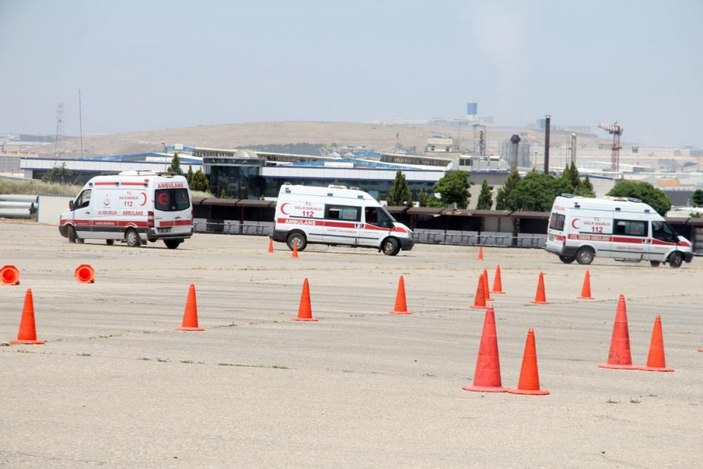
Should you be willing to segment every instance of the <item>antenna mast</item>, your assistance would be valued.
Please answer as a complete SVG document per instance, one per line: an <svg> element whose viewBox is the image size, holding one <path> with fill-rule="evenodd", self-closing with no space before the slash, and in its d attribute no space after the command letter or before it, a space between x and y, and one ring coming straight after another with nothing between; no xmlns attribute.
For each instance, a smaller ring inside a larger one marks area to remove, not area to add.
<svg viewBox="0 0 703 469"><path fill-rule="evenodd" d="M598 127L604 130L613 135L613 142L611 148L611 170L615 173L619 173L619 152L621 148L620 141L620 137L624 131L623 127L619 125L617 121L612 124L607 124L601 123Z"/></svg>
<svg viewBox="0 0 703 469"><path fill-rule="evenodd" d="M63 147L64 133L63 119L64 111L64 104L61 102L57 104L56 113L56 127L55 144L55 148L54 155L56 159L62 158L64 154L64 145Z"/></svg>
<svg viewBox="0 0 703 469"><path fill-rule="evenodd" d="M79 108L79 119L80 141L80 153L81 159L83 156L83 142L82 121L82 113L81 96L81 92L79 88L78 92Z"/></svg>

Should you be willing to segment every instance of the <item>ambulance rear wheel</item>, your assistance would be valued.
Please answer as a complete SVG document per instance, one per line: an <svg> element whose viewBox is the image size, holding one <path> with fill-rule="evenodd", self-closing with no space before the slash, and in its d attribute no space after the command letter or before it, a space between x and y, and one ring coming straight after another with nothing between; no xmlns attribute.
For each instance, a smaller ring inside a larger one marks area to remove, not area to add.
<svg viewBox="0 0 703 469"><path fill-rule="evenodd" d="M398 241L394 238L387 238L382 245L382 250L385 255L393 256L397 255L400 250L400 245Z"/></svg>
<svg viewBox="0 0 703 469"><path fill-rule="evenodd" d="M68 226L67 229L67 236L69 243L76 243L77 237L75 229L73 226Z"/></svg>
<svg viewBox="0 0 703 469"><path fill-rule="evenodd" d="M594 250L589 247L583 247L578 250L576 255L576 259L578 263L583 265L587 265L592 263L595 256Z"/></svg>
<svg viewBox="0 0 703 469"><path fill-rule="evenodd" d="M182 240L164 240L164 242L168 249L175 249L180 245L181 241Z"/></svg>
<svg viewBox="0 0 703 469"><path fill-rule="evenodd" d="M564 256L560 255L559 258L563 263L568 264L569 264L575 261L577 257L573 256Z"/></svg>
<svg viewBox="0 0 703 469"><path fill-rule="evenodd" d="M670 267L675 268L679 268L681 265L683 261L683 256L681 252L676 251L672 253L671 253L668 259L668 260Z"/></svg>
<svg viewBox="0 0 703 469"><path fill-rule="evenodd" d="M287 240L287 244L290 250L293 251L295 246L297 246L297 251L302 252L306 248L307 244L306 238L302 233L296 232L288 235Z"/></svg>
<svg viewBox="0 0 703 469"><path fill-rule="evenodd" d="M139 247L141 243L140 237L136 231L136 230L129 228L125 233L125 240L128 246L131 247Z"/></svg>

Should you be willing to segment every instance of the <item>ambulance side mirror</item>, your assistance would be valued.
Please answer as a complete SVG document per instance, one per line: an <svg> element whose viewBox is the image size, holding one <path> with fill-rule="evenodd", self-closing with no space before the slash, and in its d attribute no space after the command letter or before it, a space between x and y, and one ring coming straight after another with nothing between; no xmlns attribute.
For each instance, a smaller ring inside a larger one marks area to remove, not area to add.
<svg viewBox="0 0 703 469"><path fill-rule="evenodd" d="M69 208L70 210L74 210L74 201L72 200L70 201L69 202Z"/></svg>

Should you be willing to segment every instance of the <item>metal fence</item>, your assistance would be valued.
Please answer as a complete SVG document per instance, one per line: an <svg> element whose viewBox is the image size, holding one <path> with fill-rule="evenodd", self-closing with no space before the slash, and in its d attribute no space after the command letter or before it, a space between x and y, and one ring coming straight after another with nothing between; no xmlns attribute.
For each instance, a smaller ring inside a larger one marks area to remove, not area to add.
<svg viewBox="0 0 703 469"><path fill-rule="evenodd" d="M546 242L546 234L519 234L513 243L514 238L511 233L491 232L471 232L444 230L425 230L419 229L413 231L413 238L417 244L427 244L466 245L472 246L477 245L491 247L508 247L515 246L523 248L543 248ZM273 231L273 222L260 222L229 220L218 220L196 219L194 221L195 232L243 235L270 236Z"/></svg>

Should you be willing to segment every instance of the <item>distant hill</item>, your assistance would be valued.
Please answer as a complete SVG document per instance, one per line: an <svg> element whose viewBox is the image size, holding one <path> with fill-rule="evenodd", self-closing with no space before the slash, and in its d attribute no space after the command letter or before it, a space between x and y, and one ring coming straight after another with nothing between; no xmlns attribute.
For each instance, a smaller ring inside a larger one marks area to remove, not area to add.
<svg viewBox="0 0 703 469"><path fill-rule="evenodd" d="M163 150L163 145L182 143L187 145L218 148L236 148L272 145L281 146L308 144L314 147L335 145L339 147L363 147L380 151L395 151L398 145L408 149L414 149L419 153L423 152L428 138L434 135L451 135L460 146L469 150L473 148L474 136L473 128L469 126L440 126L417 124L353 123L336 122L260 122L256 123L230 124L154 130L83 137L83 155L108 155L137 153ZM543 133L524 129L501 128L488 126L487 131L487 153L499 153L501 144L514 133L520 133L524 142L543 145ZM64 141L65 156L76 156L80 154L80 139L74 138ZM54 144L37 147L40 155L54 155ZM559 138L553 133L553 146L562 146L565 138ZM581 139L579 146L590 143ZM593 146L597 146L596 139L591 139Z"/></svg>

